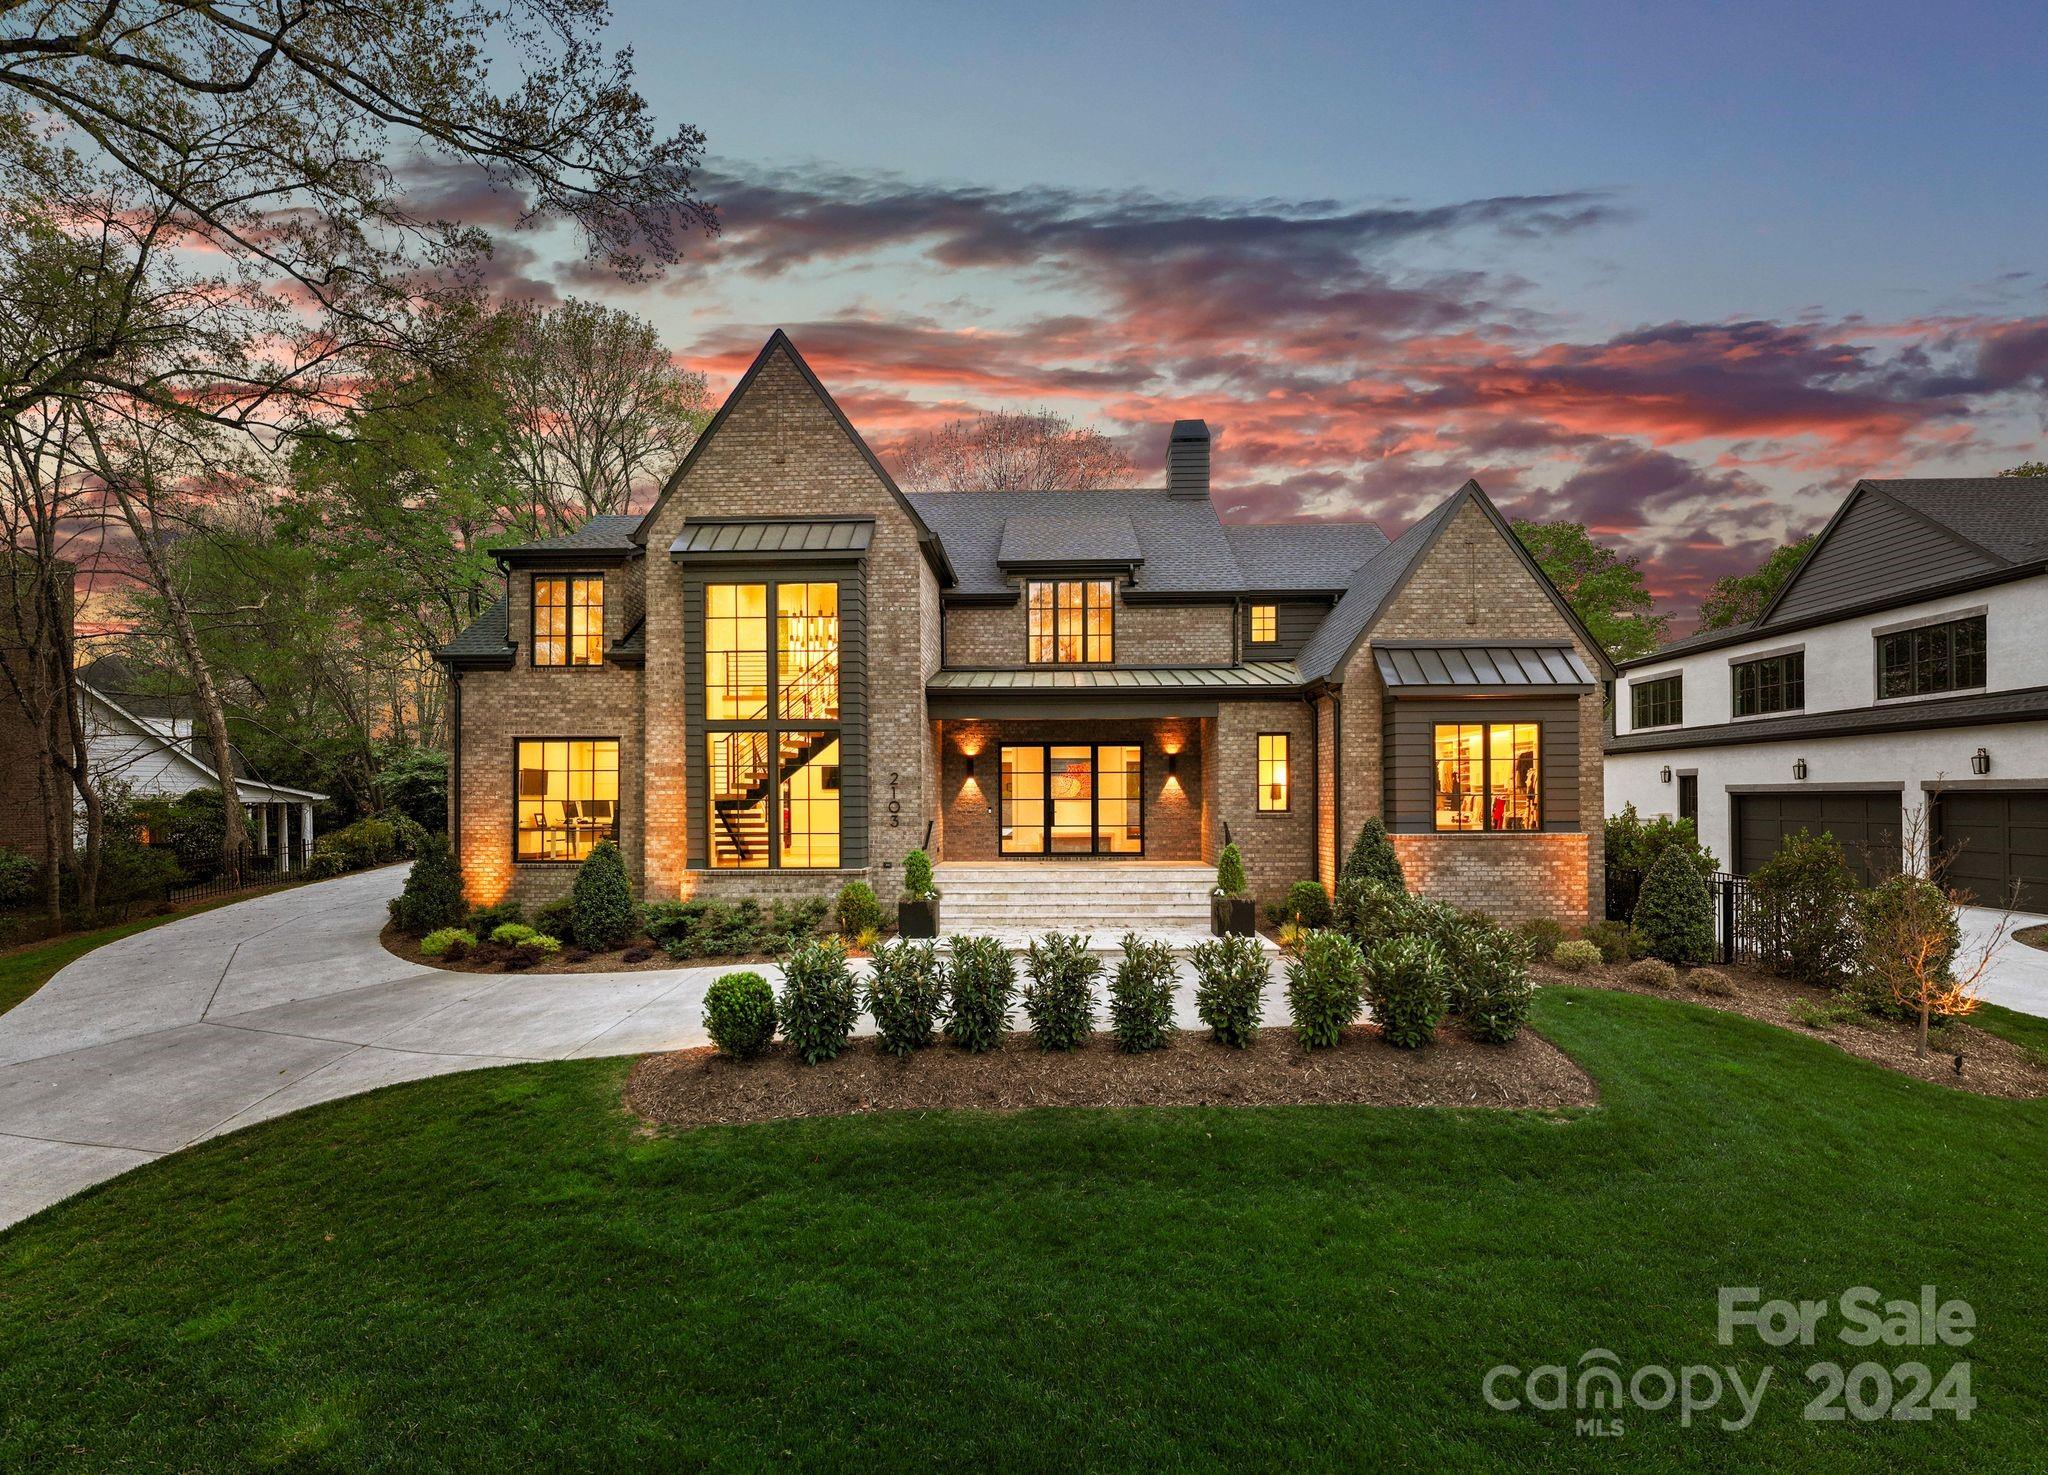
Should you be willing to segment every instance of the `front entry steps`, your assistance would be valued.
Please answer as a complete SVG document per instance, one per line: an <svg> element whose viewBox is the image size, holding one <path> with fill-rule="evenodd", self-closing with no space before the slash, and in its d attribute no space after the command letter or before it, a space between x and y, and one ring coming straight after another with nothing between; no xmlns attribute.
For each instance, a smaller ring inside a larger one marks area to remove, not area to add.
<svg viewBox="0 0 2048 1475"><path fill-rule="evenodd" d="M1210 894L1214 871L1206 865L1135 861L1075 860L945 863L935 868L935 881L941 893L941 935L994 935L1016 950L1047 932L1077 932L1090 936L1092 952L1116 953L1126 931L1166 941L1181 951L1210 937Z"/></svg>

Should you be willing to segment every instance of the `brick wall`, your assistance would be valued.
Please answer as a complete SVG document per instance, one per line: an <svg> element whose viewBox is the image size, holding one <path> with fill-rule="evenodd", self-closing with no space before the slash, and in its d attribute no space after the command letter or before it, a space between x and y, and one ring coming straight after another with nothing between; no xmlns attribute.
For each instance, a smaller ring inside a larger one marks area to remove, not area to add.
<svg viewBox="0 0 2048 1475"><path fill-rule="evenodd" d="M1587 921L1584 898L1591 837L1584 833L1494 834L1402 834L1392 837L1412 893L1448 902L1463 909L1483 912L1504 924L1541 916L1572 926Z"/></svg>
<svg viewBox="0 0 2048 1475"><path fill-rule="evenodd" d="M1005 743L1137 743L1144 749L1145 859L1199 861L1205 859L1200 795L1203 791L1204 757L1198 721L1181 719L1131 720L1093 722L991 722L956 720L944 722L941 739L944 844L937 858L958 862L999 859L1000 744ZM1170 779L1166 771L1168 750L1176 750L1175 773ZM976 753L975 776L970 780L966 772L968 752Z"/></svg>
<svg viewBox="0 0 2048 1475"><path fill-rule="evenodd" d="M1231 663L1233 656L1232 607L1227 605L1207 604L1172 605L1127 604L1121 599L1125 581L1117 580L1118 600L1115 614L1114 645L1117 665L1218 665ZM1016 605L1004 607L951 606L945 613L945 664L954 667L1018 667L1027 664L1028 611L1021 598Z"/></svg>
<svg viewBox="0 0 2048 1475"><path fill-rule="evenodd" d="M1243 856L1248 882L1260 900L1279 900L1293 882L1315 876L1314 713L1308 704L1299 700L1268 702L1222 702L1219 706L1208 764L1215 777L1215 811L1211 822L1216 844L1220 848L1224 822ZM1285 811L1260 811L1257 806L1257 740L1260 733L1286 733L1290 739L1290 808Z"/></svg>

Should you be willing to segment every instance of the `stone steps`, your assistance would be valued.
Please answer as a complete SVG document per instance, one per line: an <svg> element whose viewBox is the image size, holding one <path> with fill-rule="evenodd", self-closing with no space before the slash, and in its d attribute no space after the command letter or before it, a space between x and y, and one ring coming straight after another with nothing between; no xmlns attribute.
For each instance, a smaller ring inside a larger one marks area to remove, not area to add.
<svg viewBox="0 0 2048 1475"><path fill-rule="evenodd" d="M950 935L969 933L1025 934L1048 931L1087 932L1100 938L1117 939L1125 932L1207 934L1211 873L1208 867L1096 861L940 865L934 876L942 895L941 930Z"/></svg>

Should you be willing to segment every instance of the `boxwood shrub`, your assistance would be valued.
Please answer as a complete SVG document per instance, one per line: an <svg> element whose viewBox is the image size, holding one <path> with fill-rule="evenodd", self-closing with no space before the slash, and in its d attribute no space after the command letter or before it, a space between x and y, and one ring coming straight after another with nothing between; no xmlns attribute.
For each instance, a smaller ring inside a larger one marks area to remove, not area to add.
<svg viewBox="0 0 2048 1475"><path fill-rule="evenodd" d="M1231 936L1208 940L1192 948L1190 956L1197 978L1196 999L1198 1015L1218 1043L1235 1048L1249 1047L1257 1033L1263 1013L1263 991L1270 977L1267 959L1256 938Z"/></svg>
<svg viewBox="0 0 2048 1475"><path fill-rule="evenodd" d="M887 1053L901 1057L930 1044L944 997L945 977L935 943L901 941L877 946L872 953L871 971L866 988L866 1007L876 1022L879 1045Z"/></svg>
<svg viewBox="0 0 2048 1475"><path fill-rule="evenodd" d="M1109 985L1111 1030L1118 1049L1127 1053L1140 1053L1164 1047L1174 1032L1174 1005L1177 981L1173 950L1167 943L1143 938L1133 932L1122 938L1122 955Z"/></svg>
<svg viewBox="0 0 2048 1475"><path fill-rule="evenodd" d="M845 1048L859 1015L859 991L847 963L845 946L839 939L820 939L795 946L783 961L783 991L777 1012L783 1033L796 1056L806 1065L836 1058Z"/></svg>
<svg viewBox="0 0 2048 1475"><path fill-rule="evenodd" d="M1534 994L1527 973L1527 953L1519 941L1504 936L1485 939L1468 951L1464 961L1465 972L1459 986L1462 997L1461 1017L1466 1030L1475 1038L1485 1043L1506 1044L1512 1041L1527 1018Z"/></svg>
<svg viewBox="0 0 2048 1475"><path fill-rule="evenodd" d="M636 930L638 922L623 857L617 846L607 839L598 842L579 866L571 895L574 937L579 946L596 951L607 951L621 947Z"/></svg>
<svg viewBox="0 0 2048 1475"><path fill-rule="evenodd" d="M1298 1037L1306 1050L1335 1046L1343 1030L1356 1020L1362 1005L1364 959L1356 943L1340 932L1318 929L1303 934L1297 956L1287 964L1287 997Z"/></svg>
<svg viewBox="0 0 2048 1475"><path fill-rule="evenodd" d="M955 937L950 944L947 968L948 1008L945 1032L950 1041L975 1054L995 1049L1001 1044L1015 990L1015 966L1012 956L999 940L989 937Z"/></svg>
<svg viewBox="0 0 2048 1475"><path fill-rule="evenodd" d="M866 882L852 881L845 884L838 894L835 911L840 933L847 937L859 937L870 929L880 932L887 920L883 909L872 888Z"/></svg>
<svg viewBox="0 0 2048 1475"><path fill-rule="evenodd" d="M1023 990L1023 1008L1041 1050L1068 1051L1083 1043L1092 1031L1096 984L1102 970L1100 960L1089 951L1089 938L1076 934L1050 933L1028 944L1026 956L1030 980Z"/></svg>
<svg viewBox="0 0 2048 1475"><path fill-rule="evenodd" d="M1285 919L1293 921L1305 929L1328 928L1331 924L1333 914L1331 899L1328 892L1320 881L1309 879L1295 882L1289 889L1285 902Z"/></svg>
<svg viewBox="0 0 2048 1475"><path fill-rule="evenodd" d="M1427 937L1412 935L1384 940L1365 955L1366 993L1384 1041L1399 1048L1418 1048L1429 1043L1447 1011L1445 964L1441 948Z"/></svg>
<svg viewBox="0 0 2048 1475"><path fill-rule="evenodd" d="M468 914L468 905L462 894L461 878L445 836L429 836L423 843L399 895L388 904L391 917L400 930L417 937L439 929L460 926Z"/></svg>
<svg viewBox="0 0 2048 1475"><path fill-rule="evenodd" d="M1595 943L1584 939L1572 939L1558 944L1552 954L1551 960L1554 965L1569 973L1582 973L1594 965L1603 962L1601 950Z"/></svg>
<svg viewBox="0 0 2048 1475"><path fill-rule="evenodd" d="M755 1057L771 1043L777 1026L777 1009L772 989L764 977L755 971L727 973L715 980L706 991L704 1006L704 1025L715 1046L726 1055L740 1059Z"/></svg>
<svg viewBox="0 0 2048 1475"><path fill-rule="evenodd" d="M1712 902L1705 883L1691 856L1677 844L1667 847L1643 881L1632 920L1647 940L1650 953L1671 964L1705 963L1712 957L1714 945Z"/></svg>

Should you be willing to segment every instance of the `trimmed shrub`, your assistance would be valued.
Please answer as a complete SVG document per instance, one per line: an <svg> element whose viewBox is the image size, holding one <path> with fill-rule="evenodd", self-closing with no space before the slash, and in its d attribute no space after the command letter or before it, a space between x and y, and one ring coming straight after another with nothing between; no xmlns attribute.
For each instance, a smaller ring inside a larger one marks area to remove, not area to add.
<svg viewBox="0 0 2048 1475"><path fill-rule="evenodd" d="M1962 942L1957 909L1942 888L1923 878L1902 874L1887 879L1858 898L1859 949L1853 967L1839 988L1844 1001L1879 1018L1917 1022L1924 977L1930 1026L1967 1013L1974 1006L1953 984L1953 967ZM1916 972L1915 963L1924 952L1925 960Z"/></svg>
<svg viewBox="0 0 2048 1475"><path fill-rule="evenodd" d="M1841 846L1828 832L1815 836L1802 829L1782 841L1778 849L1750 878L1749 900L1769 921L1776 934L1776 967L1795 981L1828 988L1839 984L1855 963L1858 941L1856 925L1858 886Z"/></svg>
<svg viewBox="0 0 2048 1475"><path fill-rule="evenodd" d="M1604 826L1604 851L1608 868L1647 872L1670 846L1677 845L1691 860L1704 879L1713 876L1719 865L1712 853L1699 844L1695 823L1690 819L1656 816L1644 820L1630 802L1619 813L1608 816Z"/></svg>
<svg viewBox="0 0 2048 1475"><path fill-rule="evenodd" d="M1572 939L1558 944L1552 951L1551 960L1553 965L1569 973L1578 974L1603 961L1602 952L1596 944L1587 939Z"/></svg>
<svg viewBox="0 0 2048 1475"><path fill-rule="evenodd" d="M1643 881L1632 924L1643 934L1653 955L1671 964L1703 964L1712 958L1714 947L1712 903L1702 876L1679 846L1668 847Z"/></svg>
<svg viewBox="0 0 2048 1475"><path fill-rule="evenodd" d="M1076 934L1050 933L1029 943L1025 954L1030 980L1022 991L1022 1007L1041 1050L1069 1051L1084 1042L1092 1031L1096 983L1102 971L1100 960L1088 950L1089 938Z"/></svg>
<svg viewBox="0 0 2048 1475"><path fill-rule="evenodd" d="M1189 954L1197 977L1196 1001L1198 1015L1218 1043L1235 1048L1246 1048L1257 1034L1263 1011L1263 991L1270 978L1267 958L1256 937L1231 936L1209 940L1195 946Z"/></svg>
<svg viewBox="0 0 2048 1475"><path fill-rule="evenodd" d="M1235 843L1225 845L1219 856L1214 891L1216 895L1228 898L1238 898L1246 895L1247 885L1241 853Z"/></svg>
<svg viewBox="0 0 2048 1475"><path fill-rule="evenodd" d="M1366 996L1384 1041L1398 1048L1410 1049L1428 1045L1448 1011L1445 959L1438 945L1423 935L1389 938L1365 955Z"/></svg>
<svg viewBox="0 0 2048 1475"><path fill-rule="evenodd" d="M445 837L429 835L414 862L400 895L389 902L390 915L401 931L417 937L438 929L458 926L467 918L469 907L462 894L461 878Z"/></svg>
<svg viewBox="0 0 2048 1475"><path fill-rule="evenodd" d="M1551 917L1534 917L1517 924L1513 931L1524 941L1532 957L1549 958L1566 936L1565 928Z"/></svg>
<svg viewBox="0 0 2048 1475"><path fill-rule="evenodd" d="M490 939L492 943L502 946L516 946L537 935L536 929L524 923L502 923L491 931Z"/></svg>
<svg viewBox="0 0 2048 1475"><path fill-rule="evenodd" d="M446 958L452 961L462 959L477 945L477 939L474 933L464 928L444 927L426 934L420 941L419 950L423 956L431 958Z"/></svg>
<svg viewBox="0 0 2048 1475"><path fill-rule="evenodd" d="M518 947L533 953L551 955L559 952L563 945L561 940L549 934L537 932L519 942Z"/></svg>
<svg viewBox="0 0 2048 1475"><path fill-rule="evenodd" d="M1684 975L1683 982L1688 989L1706 995L1718 997L1733 997L1736 992L1735 986L1727 974L1712 968L1693 968Z"/></svg>
<svg viewBox="0 0 2048 1475"><path fill-rule="evenodd" d="M857 937L870 927L880 932L887 920L873 889L866 882L852 881L842 887L836 901L835 913L840 933L847 937Z"/></svg>
<svg viewBox="0 0 2048 1475"><path fill-rule="evenodd" d="M581 943L577 930L575 902L573 896L560 898L541 905L535 912L532 921L537 930L567 941Z"/></svg>
<svg viewBox="0 0 2048 1475"><path fill-rule="evenodd" d="M1527 974L1527 955L1522 943L1503 934L1484 940L1467 952L1459 985L1461 1000L1460 1014L1468 1033L1480 1042L1504 1045L1512 1041L1527 1018L1534 994Z"/></svg>
<svg viewBox="0 0 2048 1475"><path fill-rule="evenodd" d="M879 1044L886 1053L902 1057L930 1044L944 997L944 972L934 943L901 941L875 947L865 997L866 1007L875 1020Z"/></svg>
<svg viewBox="0 0 2048 1475"><path fill-rule="evenodd" d="M1336 925L1365 950L1408 929L1411 903L1406 893L1383 882L1368 878L1352 877L1340 881L1333 910Z"/></svg>
<svg viewBox="0 0 2048 1475"><path fill-rule="evenodd" d="M845 948L838 939L823 939L797 945L783 961L783 989L777 1014L784 1036L799 1059L808 1065L835 1058L844 1050L859 1015L859 991L847 965Z"/></svg>
<svg viewBox="0 0 2048 1475"><path fill-rule="evenodd" d="M505 923L523 923L525 918L522 906L518 902L506 900L484 907L471 908L462 924L463 929L471 932L482 938L488 938L497 927Z"/></svg>
<svg viewBox="0 0 2048 1475"><path fill-rule="evenodd" d="M619 948L637 929L637 918L623 856L617 846L607 839L599 841L580 864L570 898L573 908L575 940L583 947L599 952Z"/></svg>
<svg viewBox="0 0 2048 1475"><path fill-rule="evenodd" d="M957 937L950 943L947 973L949 1004L945 1032L950 1041L975 1054L997 1049L1007 1028L1009 1012L1015 989L1015 967L1013 957L998 939L987 937Z"/></svg>
<svg viewBox="0 0 2048 1475"><path fill-rule="evenodd" d="M1285 903L1285 915L1304 929L1328 928L1334 918L1330 895L1319 880L1299 880L1289 888Z"/></svg>
<svg viewBox="0 0 2048 1475"><path fill-rule="evenodd" d="M1287 965L1287 996L1297 1036L1306 1050L1335 1046L1343 1030L1356 1020L1363 1003L1363 957L1354 941L1340 932L1316 929L1304 935L1299 956Z"/></svg>
<svg viewBox="0 0 2048 1475"><path fill-rule="evenodd" d="M22 908L34 901L43 886L44 868L31 857L18 851L0 847L0 909Z"/></svg>
<svg viewBox="0 0 2048 1475"><path fill-rule="evenodd" d="M922 848L912 850L905 858L903 870L905 896L912 900L926 900L938 895L934 882L932 860Z"/></svg>
<svg viewBox="0 0 2048 1475"><path fill-rule="evenodd" d="M1604 920L1585 927L1583 937L1599 949L1602 959L1608 963L1627 963L1648 953L1648 939L1631 924L1618 921Z"/></svg>
<svg viewBox="0 0 2048 1475"><path fill-rule="evenodd" d="M1164 1047L1174 1032L1174 1001L1177 982L1173 949L1164 942L1146 940L1135 933L1126 933L1122 940L1122 956L1108 986L1111 1029L1117 1048L1126 1053L1140 1053Z"/></svg>
<svg viewBox="0 0 2048 1475"><path fill-rule="evenodd" d="M1340 880L1359 880L1372 881L1405 893L1405 874L1383 821L1376 815L1364 822L1341 870Z"/></svg>
<svg viewBox="0 0 2048 1475"><path fill-rule="evenodd" d="M1628 966L1623 975L1623 979L1634 986L1668 990L1677 987L1678 971L1672 964L1660 958L1653 957L1640 960Z"/></svg>
<svg viewBox="0 0 2048 1475"><path fill-rule="evenodd" d="M704 1003L704 1023L711 1040L721 1052L738 1060L757 1056L771 1044L777 1025L777 1009L772 989L764 977L755 971L724 973L707 988Z"/></svg>

